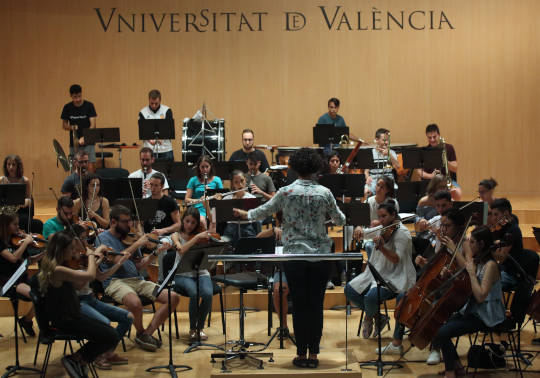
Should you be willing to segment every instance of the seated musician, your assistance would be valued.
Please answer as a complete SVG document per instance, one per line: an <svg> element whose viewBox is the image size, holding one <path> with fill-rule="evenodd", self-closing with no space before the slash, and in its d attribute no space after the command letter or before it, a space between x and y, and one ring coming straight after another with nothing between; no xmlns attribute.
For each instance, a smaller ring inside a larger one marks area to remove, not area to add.
<svg viewBox="0 0 540 378"><path fill-rule="evenodd" d="M419 168L417 171L419 175L422 179L429 180L433 178L437 173L441 173L444 175L450 174L452 186L451 190L452 198L457 201L461 200L462 193L461 189L457 182L457 175L458 165L457 156L453 144L445 143L446 154L449 172L444 172L444 166L442 172L432 169L423 169ZM440 130L436 124L429 124L426 128L426 135L428 142L428 146L425 148L439 148L441 144L440 139Z"/></svg>
<svg viewBox="0 0 540 378"><path fill-rule="evenodd" d="M380 224L385 227L395 224L395 226L389 228L380 236L373 238L375 249L368 260L384 279L389 282L396 288L398 292L393 292L384 287L380 288L380 300L383 301L394 298L399 294L405 292L415 284L416 275L412 260L412 245L410 232L401 222L394 204L384 203L378 207L378 216ZM375 338L379 333L389 322L389 317L381 314L380 323L375 320L380 304L377 300L377 286L370 269L366 268L363 273L356 277L347 284L344 291L348 300L357 305L365 311L364 325L362 331L362 337L369 338L373 334ZM363 239L364 233L362 227L357 227L354 232L354 237L358 240ZM377 327L378 322L381 328Z"/></svg>
<svg viewBox="0 0 540 378"><path fill-rule="evenodd" d="M101 180L99 176L91 173L83 176L82 197L82 201L84 202L84 208L82 205L80 197L74 201L73 214L79 215L82 220L88 219L96 223L98 228L107 229L109 225L109 218L110 208L108 199L102 196L101 191ZM88 217L85 213L85 207L88 212Z"/></svg>
<svg viewBox="0 0 540 378"><path fill-rule="evenodd" d="M73 200L79 197L77 189L80 185L82 179L82 175L86 174L88 169L89 159L87 152L83 150L79 150L74 157L74 164L75 170L64 181L60 190L63 196L67 196L73 199Z"/></svg>
<svg viewBox="0 0 540 378"><path fill-rule="evenodd" d="M260 171L261 163L262 163L260 155L251 152L248 156L246 163L248 167L249 171L249 175L247 178L247 183L251 191L251 193L257 197L261 197L264 202L268 200L274 196L276 189L272 180L268 175L264 174Z"/></svg>
<svg viewBox="0 0 540 378"><path fill-rule="evenodd" d="M466 305L449 319L438 331L433 341L433 346L442 350L445 366L444 376L450 378L460 375L464 375L465 371L456 351L452 338L467 334L476 332L487 327L493 327L505 320L505 309L503 303L501 278L498 266L491 253L491 247L493 243L493 238L488 228L481 226L472 231L470 239L463 243L463 255L457 252L456 257L458 264L465 267L471 282L472 295Z"/></svg>
<svg viewBox="0 0 540 378"><path fill-rule="evenodd" d="M242 132L242 148L233 152L230 157L228 161L247 161L247 158L250 153L253 153L260 158L261 163L260 170L261 172L265 172L269 169L269 165L264 152L254 149L254 134L253 130L249 129L244 129Z"/></svg>
<svg viewBox="0 0 540 378"><path fill-rule="evenodd" d="M21 241L18 245L13 245L12 240L13 237L19 235L19 219L16 213L2 213L0 216L0 288L4 286L19 267L24 259L26 250L35 242L31 235L24 235ZM8 295L15 295L15 293L31 300L29 283L27 272L25 272L14 284L10 290ZM35 336L32 320L34 316L34 310L33 306L22 317L18 318L18 322L23 328L29 336Z"/></svg>
<svg viewBox="0 0 540 378"><path fill-rule="evenodd" d="M337 173L337 169L339 168L341 164L341 160L339 155L337 151L333 150L331 150L327 155L327 164L325 168L327 168L323 171L328 174L335 174Z"/></svg>
<svg viewBox="0 0 540 378"><path fill-rule="evenodd" d="M111 296L115 301L124 305L134 315L134 325L137 331L135 342L140 348L150 351L154 351L161 346L161 342L152 336L155 330L168 318L168 304L167 290L163 290L158 297L154 297L154 290L158 285L152 282L144 280L139 271L153 262L158 254L170 247L167 243L160 246L149 255L143 258L140 249L148 243L148 238L145 234L127 248L122 241L130 233L129 224L131 217L130 209L120 205L112 206L110 217L110 226L108 230L100 234L95 244L102 243L116 251L131 255L115 273L104 281L105 294ZM145 329L143 325L142 312L143 308L139 296L146 297L162 304L155 313L149 325ZM116 256L109 262L105 262L100 266L101 270L105 271L118 262L123 256ZM175 293L171 293L171 307L175 308L179 301L179 296Z"/></svg>
<svg viewBox="0 0 540 378"><path fill-rule="evenodd" d="M142 178L142 198L149 198L151 195L150 182L149 178L156 173L162 173L153 169L152 166L155 161L154 153L152 149L148 147L144 147L140 149L139 156L141 169L133 172L127 177L132 178ZM164 194L168 194L169 185L166 179L165 180L163 187Z"/></svg>
<svg viewBox="0 0 540 378"><path fill-rule="evenodd" d="M375 134L375 139L376 147L372 149L373 153L373 160L377 168L367 169L364 172L366 178L365 195L367 197L374 195L378 179L384 176L394 179L393 170L399 168L399 163L395 151L389 149L388 143L390 130L379 128ZM387 166L389 160L391 166Z"/></svg>
<svg viewBox="0 0 540 378"><path fill-rule="evenodd" d="M71 268L72 264L85 249L71 231L60 231L53 235L47 246L46 252L41 264L41 269L37 276L39 293L42 298L42 316L50 321L53 327L66 334L78 336L87 342L75 353L62 358L62 362L70 377L87 377L87 364L91 363L99 356L115 348L120 340L118 333L110 326L81 313L81 307L75 290L82 287L95 278L97 266L102 260L104 247L98 248L94 251L87 253L88 259L88 268L84 271Z"/></svg>
<svg viewBox="0 0 540 378"><path fill-rule="evenodd" d="M34 212L32 195L30 186L31 184L30 180L24 176L23 162L20 156L11 154L5 157L3 164L3 171L4 175L0 177L0 184L18 183L22 183L26 185L26 196L24 205L17 210L17 214L19 215L19 227L27 232L31 232L41 234L43 230L43 223L38 219L34 219L33 216ZM30 230L28 230L28 224L29 208L31 217Z"/></svg>
<svg viewBox="0 0 540 378"><path fill-rule="evenodd" d="M195 167L196 169L196 176L191 177L187 185L185 200L186 206L195 206L199 211L201 218L201 223L206 230L207 226L206 219L207 215L207 202L196 201L204 196L206 189L222 189L223 186L221 178L215 175L215 169L212 160L206 155L201 155L198 160Z"/></svg>
<svg viewBox="0 0 540 378"><path fill-rule="evenodd" d="M240 237L253 237L257 235L255 222L248 222L244 221L240 222L234 221L228 221L224 231L223 236L230 240L233 247L235 247ZM231 175L231 187L232 191L240 190L235 193L224 196L222 200L233 199L242 199L255 198L254 195L242 189L246 188L246 178L244 172L238 170L234 170ZM269 178L268 176L264 175L264 176Z"/></svg>
<svg viewBox="0 0 540 378"><path fill-rule="evenodd" d="M498 184L496 180L492 178L488 178L490 179L484 179L479 182L478 187L478 194L481 200L491 206L491 205L495 199L494 195L494 191L496 187Z"/></svg>
<svg viewBox="0 0 540 378"><path fill-rule="evenodd" d="M453 207L450 191L449 193L445 187L443 190L439 190L432 196L434 203L433 203L436 215L427 219L418 219L415 225L416 234L413 238L413 244L414 248L413 255L415 259L417 255L429 258L437 248L437 243L438 241L435 236L439 232L440 216L446 211Z"/></svg>
<svg viewBox="0 0 540 378"><path fill-rule="evenodd" d="M131 327L133 322L133 314L122 308L104 302L96 298L90 285L90 282L86 282L81 288L77 288L76 292L79 299L81 314L94 319L109 326L111 321L117 323L116 331L121 339ZM110 370L113 365L128 364L128 359L120 356L111 349L96 358L93 365L103 370ZM111 268L104 272L96 268L96 280L102 281L109 277L121 267L126 260L130 257L129 254L124 254ZM77 224L73 226L73 231L82 242L88 254L92 253L92 250L87 243L85 238L86 232L85 228Z"/></svg>
<svg viewBox="0 0 540 378"><path fill-rule="evenodd" d="M62 196L58 199L56 208L57 214L56 216L47 220L44 225L43 230L43 235L45 239L49 239L53 234L57 232L65 229L68 224L72 222L73 216L73 209L74 205L73 200L69 197Z"/></svg>
<svg viewBox="0 0 540 378"><path fill-rule="evenodd" d="M197 341L197 330L200 329L200 340L207 340L208 336L203 331L206 318L211 310L213 293L213 286L208 269L199 270L199 298L197 294L196 271L191 272L177 273L174 278L175 292L184 292L190 297L189 308L190 329L189 334L190 341ZM193 246L198 243L209 241L209 233L201 226L199 211L194 207L188 207L182 216L180 230L172 235L172 240L179 256L182 257Z"/></svg>

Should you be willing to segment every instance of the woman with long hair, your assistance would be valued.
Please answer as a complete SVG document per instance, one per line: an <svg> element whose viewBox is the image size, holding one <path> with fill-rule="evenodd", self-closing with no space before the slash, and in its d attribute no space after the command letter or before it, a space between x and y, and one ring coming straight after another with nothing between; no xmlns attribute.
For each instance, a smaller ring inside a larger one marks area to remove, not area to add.
<svg viewBox="0 0 540 378"><path fill-rule="evenodd" d="M91 221L95 221L99 228L106 229L109 225L109 221L110 207L108 199L102 196L101 189L102 184L100 177L91 173L83 176L82 183L82 200L84 204L84 209L82 209L81 199L77 198L74 202L73 214L77 214L82 220L86 220L87 216ZM88 212L88 216L86 214L86 209Z"/></svg>
<svg viewBox="0 0 540 378"><path fill-rule="evenodd" d="M92 362L100 355L115 348L120 339L118 333L111 327L99 321L82 314L79 299L75 290L83 287L89 282L95 279L97 266L101 263L106 246L100 246L94 251L89 250L85 251L84 246L78 238L74 237L70 231L59 231L52 236L48 243L46 252L41 265L41 269L37 276L42 316L50 322L53 327L64 333L81 337L88 341L76 353L62 357L62 363L70 377L84 377L86 373L86 365ZM86 252L88 260L87 270L83 271L72 267L81 254Z"/></svg>

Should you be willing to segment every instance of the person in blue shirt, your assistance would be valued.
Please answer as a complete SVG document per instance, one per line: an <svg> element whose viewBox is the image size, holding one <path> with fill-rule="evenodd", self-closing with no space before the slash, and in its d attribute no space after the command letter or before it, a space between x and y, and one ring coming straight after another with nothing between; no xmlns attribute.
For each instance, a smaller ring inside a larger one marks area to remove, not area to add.
<svg viewBox="0 0 540 378"><path fill-rule="evenodd" d="M324 114L318 119L317 124L332 124L337 127L346 127L346 123L343 117L337 114L339 110L340 103L339 99L333 97L328 100L328 112Z"/></svg>
<svg viewBox="0 0 540 378"><path fill-rule="evenodd" d="M205 182L206 184L206 190L211 189L222 189L223 186L221 178L215 175L215 169L212 160L206 155L201 155L196 164L196 176L191 177L187 185L187 189L185 199L186 206L194 205L198 209L201 217L201 224L203 224L205 228L207 227L206 218L207 203L196 201L201 198L202 198L205 192Z"/></svg>

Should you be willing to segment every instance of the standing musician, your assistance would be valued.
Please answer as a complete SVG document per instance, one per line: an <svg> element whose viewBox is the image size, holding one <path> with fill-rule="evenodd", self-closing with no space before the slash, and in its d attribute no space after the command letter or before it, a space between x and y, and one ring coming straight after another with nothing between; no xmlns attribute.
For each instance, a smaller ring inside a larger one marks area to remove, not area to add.
<svg viewBox="0 0 540 378"><path fill-rule="evenodd" d="M139 155L140 159L141 169L133 172L127 177L132 178L142 178L142 198L149 198L151 195L150 183L149 179L152 175L156 173L161 173L152 168L152 165L155 161L154 154L151 148L147 147L143 147L140 151ZM165 177L165 181L163 187L164 194L168 194L169 185Z"/></svg>
<svg viewBox="0 0 540 378"><path fill-rule="evenodd" d="M373 169L366 169L364 173L366 177L365 196L367 197L373 195L375 192L377 182L379 178L386 176L393 179L393 168L398 169L400 166L395 151L389 149L389 130L380 127L375 134L375 140L376 146L372 149L373 153L373 160L377 167ZM389 160L391 166L387 166Z"/></svg>
<svg viewBox="0 0 540 378"><path fill-rule="evenodd" d="M331 124L337 127L346 127L346 123L343 117L337 114L339 110L340 104L340 100L336 98L330 98L328 101L328 112L319 117L317 124L326 124L324 125Z"/></svg>
<svg viewBox="0 0 540 378"><path fill-rule="evenodd" d="M34 243L32 236L24 234L20 235L19 230L19 220L17 214L13 213L2 213L0 216L0 287L3 287L19 267L25 255L26 249ZM27 273L25 272L15 283L10 291L10 295L13 294L13 287L16 293L31 300ZM23 328L29 336L35 336L32 320L34 316L34 308L31 307L28 312L18 319L18 322ZM12 238L19 235L23 237L18 245L13 245Z"/></svg>
<svg viewBox="0 0 540 378"><path fill-rule="evenodd" d="M139 113L139 119L172 119L173 117L172 111L168 106L161 104L161 94L159 90L154 89L149 92L149 105L143 108ZM159 140L145 140L143 144L144 146L150 148L154 153L155 160L168 161L174 161L174 155L171 140L167 139L161 139Z"/></svg>
<svg viewBox="0 0 540 378"><path fill-rule="evenodd" d="M154 351L161 346L161 342L152 336L156 329L168 318L168 290L163 290L158 297L154 297L154 289L159 285L143 279L139 271L153 262L158 254L171 246L166 243L158 247L151 254L143 258L139 249L147 244L149 240L146 234L142 236L130 246L126 247L122 241L130 233L129 224L131 217L130 209L120 205L112 206L110 217L110 226L108 230L100 234L96 244L102 243L116 251L131 255L114 274L104 281L105 293L110 296L117 302L122 304L134 315L134 325L137 331L135 342L140 348L150 351ZM142 312L143 308L139 296L149 298L161 304L155 313L149 325L145 329L143 325ZM106 262L102 264L101 269L105 271L118 262L123 257L115 256L110 263ZM171 299L171 308L176 308L180 297L175 293L170 293Z"/></svg>
<svg viewBox="0 0 540 378"><path fill-rule="evenodd" d="M201 155L196 164L196 176L191 177L187 185L187 189L185 199L186 206L194 205L199 211L201 218L201 223L206 230L207 226L206 221L207 211L207 206L208 202L194 202L203 197L207 189L222 189L223 186L221 178L215 175L215 169L212 160L206 155Z"/></svg>
<svg viewBox="0 0 540 378"><path fill-rule="evenodd" d="M57 210L57 215L54 217L47 220L44 225L43 230L43 235L45 239L49 239L53 234L59 231L63 230L72 222L73 216L73 209L74 205L73 200L69 197L65 197L63 196L58 198L56 212Z"/></svg>
<svg viewBox="0 0 540 378"><path fill-rule="evenodd" d="M458 165L457 156L453 144L445 143L446 154L447 158L449 172L445 172L443 166L443 171L439 173L445 175L450 174L452 184L451 193L454 200L458 201L461 199L462 193L461 189L457 182L457 177ZM426 128L426 135L428 142L427 148L440 148L440 132L438 126L435 124L429 124ZM431 179L439 172L433 169L420 169L417 170L422 179Z"/></svg>
<svg viewBox="0 0 540 378"><path fill-rule="evenodd" d="M233 209L236 216L251 220L261 220L281 210L283 214L283 252L294 254L321 254L330 253L332 242L326 231L325 223L326 217L330 216L334 224L341 225L345 224L345 216L339 209L330 190L316 183L313 178L322 168L322 158L315 150L308 148L301 148L291 157L289 164L300 177L290 185L282 188L267 202L261 206L248 212L240 209ZM292 360L295 366L316 368L318 364L319 345L323 326L323 304L326 287L330 273L330 266L324 261L317 262L296 260L283 263L293 302L293 322L297 345L297 357Z"/></svg>
<svg viewBox="0 0 540 378"><path fill-rule="evenodd" d="M79 194L75 187L80 187L81 183L81 178L86 172L88 168L89 161L89 157L88 153L84 150L79 150L75 155L75 171L71 174L65 179L61 188L61 192L63 196L67 196L72 198L73 200L79 197Z"/></svg>
<svg viewBox="0 0 540 378"><path fill-rule="evenodd" d="M91 172L95 171L94 163L96 162L95 145L86 145L83 134L83 130L89 128L96 128L96 121L97 115L94 104L82 98L82 87L77 84L72 84L69 90L72 101L64 106L61 115L63 129L70 131L70 154L73 155L78 151L85 151L89 159L90 163L88 167Z"/></svg>
<svg viewBox="0 0 540 378"><path fill-rule="evenodd" d="M19 183L24 183L26 186L26 196L24 205L17 211L19 218L19 227L29 232L41 234L43 229L43 223L38 219L33 219L34 210L33 207L34 206L31 192L30 181L24 174L23 162L19 155L10 154L4 159L3 170L4 175L0 177L0 184ZM28 230L28 217L29 213L28 210L30 206L30 216L32 217L30 225L30 230Z"/></svg>
<svg viewBox="0 0 540 378"><path fill-rule="evenodd" d="M233 152L230 157L228 161L246 161L249 153L253 153L257 155L261 162L260 169L264 173L269 167L269 165L264 152L254 149L254 134L253 130L249 129L244 129L242 132L242 148Z"/></svg>
<svg viewBox="0 0 540 378"><path fill-rule="evenodd" d="M501 278L498 266L491 254L491 247L493 243L493 238L488 228L481 226L472 231L470 239L463 243L463 255L457 252L456 257L458 264L465 267L471 282L472 295L464 308L450 318L438 331L433 341L433 346L442 350L445 366L444 376L450 378L465 374L464 368L459 359L452 338L466 334L473 333L488 327L493 327L505 320L505 309L503 303Z"/></svg>
<svg viewBox="0 0 540 378"><path fill-rule="evenodd" d="M400 220L395 206L389 203L382 203L378 209L378 216L380 224L384 227L390 226L381 235L374 238L375 250L371 255L369 261L385 280L389 281L397 289L397 293L392 292L385 288L380 288L380 300L383 301L394 298L400 293L404 293L416 283L416 275L412 260L412 245L410 233ZM389 317L381 314L380 322L374 321L380 304L377 300L377 286L370 269L366 268L363 273L356 277L347 284L344 290L347 299L366 311L362 335L365 339L371 336L377 337L382 330L389 322ZM357 227L354 232L354 237L358 240L363 239L364 233L362 227ZM397 327L394 332L398 332Z"/></svg>
<svg viewBox="0 0 540 378"><path fill-rule="evenodd" d="M267 175L262 173L260 169L262 163L260 155L253 152L248 154L246 163L249 171L249 175L247 178L247 183L253 195L263 198L263 201L267 201L275 195L276 190L273 182L271 178Z"/></svg>
<svg viewBox="0 0 540 378"><path fill-rule="evenodd" d="M189 334L190 341L197 341L197 330L200 329L200 340L207 340L208 336L203 331L206 318L211 310L213 293L213 285L208 270L199 270L199 297L197 297L197 290L196 275L195 271L176 274L174 280L175 291L180 292L185 292L190 297L189 308L190 329ZM182 257L187 251L197 243L206 242L209 240L209 234L201 225L199 211L194 207L188 207L182 216L180 230L172 235L172 240L179 256Z"/></svg>
<svg viewBox="0 0 540 378"><path fill-rule="evenodd" d="M118 333L111 327L81 313L81 307L75 290L95 279L97 266L102 260L105 247L98 248L94 251L88 251L88 268L84 271L71 268L72 261L85 250L79 239L75 238L70 231L61 231L53 235L47 246L46 253L41 264L41 270L37 275L37 281L43 317L52 323L53 327L64 333L77 336L87 341L76 353L62 357L62 363L70 377L85 377L87 373L87 364L91 363L99 356L115 348L120 340Z"/></svg>
<svg viewBox="0 0 540 378"><path fill-rule="evenodd" d="M78 198L74 201L73 214L79 215L81 220L89 220L95 222L99 228L107 229L109 225L109 219L110 207L108 199L102 196L101 189L101 181L100 177L91 173L84 176L82 182L82 200L85 204L82 207L81 198ZM84 209L88 210L88 214L83 214Z"/></svg>
<svg viewBox="0 0 540 378"><path fill-rule="evenodd" d="M491 205L495 199L494 194L495 189L498 184L496 180L492 178L488 178L490 179L484 179L479 182L478 187L478 193L481 200L491 206Z"/></svg>

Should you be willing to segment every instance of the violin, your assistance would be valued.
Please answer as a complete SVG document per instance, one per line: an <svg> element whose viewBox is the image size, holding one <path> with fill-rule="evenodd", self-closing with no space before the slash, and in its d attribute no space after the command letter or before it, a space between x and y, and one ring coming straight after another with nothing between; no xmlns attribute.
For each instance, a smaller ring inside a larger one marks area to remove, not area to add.
<svg viewBox="0 0 540 378"><path fill-rule="evenodd" d="M493 223L495 224L489 225L489 228L492 233L500 231L508 224L512 222L512 217L508 215L504 215L496 221L498 222Z"/></svg>
<svg viewBox="0 0 540 378"><path fill-rule="evenodd" d="M32 236L33 242L31 246L38 249L42 249L46 247L47 245L47 239L46 241L42 234L33 233L35 234L29 234ZM25 238L26 238L26 234L24 232L20 231L19 233L12 237L11 242L12 244L16 246L20 245Z"/></svg>

